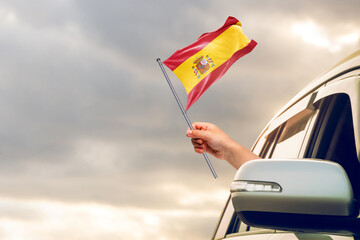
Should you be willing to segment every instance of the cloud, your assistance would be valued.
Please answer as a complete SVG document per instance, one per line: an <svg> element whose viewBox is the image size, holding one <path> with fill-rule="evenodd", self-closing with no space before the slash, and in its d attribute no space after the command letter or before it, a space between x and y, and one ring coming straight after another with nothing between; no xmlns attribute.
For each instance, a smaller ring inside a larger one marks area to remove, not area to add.
<svg viewBox="0 0 360 240"><path fill-rule="evenodd" d="M349 32L335 37L331 40L332 39L328 34L323 31L326 29L319 26L311 20L306 20L308 21L298 22L293 24L291 28L294 35L298 36L306 43L319 47L328 49L332 52L336 52L341 50L344 46L349 44L352 45L357 45L360 41L360 33L357 28L353 27Z"/></svg>
<svg viewBox="0 0 360 240"><path fill-rule="evenodd" d="M0 233L3 239L67 239L71 238L84 239L117 239L121 238L142 239L148 238L157 239L179 239L190 238L201 239L210 237L213 223L208 220L217 215L217 212L212 210L200 210L195 212L184 209L180 210L142 210L131 208L119 208L101 204L91 203L71 204L53 201L37 200L26 201L8 198L0 198L1 205L7 208L6 212L11 214L5 214L0 209L0 225L3 227ZM15 212L19 212L19 210L23 211L17 216L22 218L20 222L16 217ZM26 214L31 212L32 218ZM192 219L191 222L186 219ZM194 232L188 232L188 229Z"/></svg>

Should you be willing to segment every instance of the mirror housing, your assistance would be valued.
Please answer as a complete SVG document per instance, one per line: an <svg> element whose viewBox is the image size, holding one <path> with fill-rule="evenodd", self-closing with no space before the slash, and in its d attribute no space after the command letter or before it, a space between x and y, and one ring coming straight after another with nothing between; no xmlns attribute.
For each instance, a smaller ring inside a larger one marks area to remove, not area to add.
<svg viewBox="0 0 360 240"><path fill-rule="evenodd" d="M360 223L357 218L358 210L355 204L354 197L351 185L346 173L341 166L336 163L328 161L312 159L262 159L247 162L238 170L231 185L231 198L236 212L242 221L251 226L266 228L296 231L348 232L352 234L356 231L359 235Z"/></svg>

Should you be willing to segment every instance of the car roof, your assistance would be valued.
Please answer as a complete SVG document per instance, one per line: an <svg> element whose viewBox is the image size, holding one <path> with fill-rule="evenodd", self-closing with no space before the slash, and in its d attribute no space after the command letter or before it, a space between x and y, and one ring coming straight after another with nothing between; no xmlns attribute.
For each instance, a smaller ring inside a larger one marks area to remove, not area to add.
<svg viewBox="0 0 360 240"><path fill-rule="evenodd" d="M278 117L288 109L299 101L307 96L323 85L335 79L342 75L360 68L360 50L358 50L353 53L339 62L327 71L316 78L290 100L273 118L270 122Z"/></svg>

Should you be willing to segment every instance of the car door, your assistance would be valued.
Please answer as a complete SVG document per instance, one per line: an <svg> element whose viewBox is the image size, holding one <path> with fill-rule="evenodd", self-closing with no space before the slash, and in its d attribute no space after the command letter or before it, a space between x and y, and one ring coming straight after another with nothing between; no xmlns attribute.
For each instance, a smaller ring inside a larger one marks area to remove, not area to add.
<svg viewBox="0 0 360 240"><path fill-rule="evenodd" d="M359 111L359 98L360 80L359 76L352 76L325 85L303 98L280 115L275 119L273 119L263 132L253 147L253 151L261 157L266 158L316 158L334 161L343 166L347 173L353 186L355 197L358 201L360 193L360 166L358 158L359 154L359 120L360 116ZM303 235L264 229L253 228L242 223L234 212L231 202L227 202L222 217L219 222L218 227L214 232L213 239L225 239L230 238L235 240L252 239L310 239L307 235ZM355 239L352 237L318 234L314 234L311 239Z"/></svg>

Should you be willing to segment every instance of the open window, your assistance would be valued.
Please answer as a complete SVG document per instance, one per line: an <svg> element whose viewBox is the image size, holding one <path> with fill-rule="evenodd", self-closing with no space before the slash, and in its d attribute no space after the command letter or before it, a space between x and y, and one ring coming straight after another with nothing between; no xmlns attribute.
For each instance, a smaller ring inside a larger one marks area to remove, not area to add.
<svg viewBox="0 0 360 240"><path fill-rule="evenodd" d="M310 158L315 158L329 160L339 163L344 168L348 175L353 187L355 198L359 200L360 194L360 164L357 156L354 132L354 128L350 97L346 94L336 94L326 97L317 103L320 109L318 118L311 135L308 145L305 157Z"/></svg>
<svg viewBox="0 0 360 240"><path fill-rule="evenodd" d="M264 145L260 152L259 156L263 158L297 158L303 145L305 137L306 131L311 120L315 113L315 110L304 109L287 120L278 127L268 134L265 138L266 140Z"/></svg>

